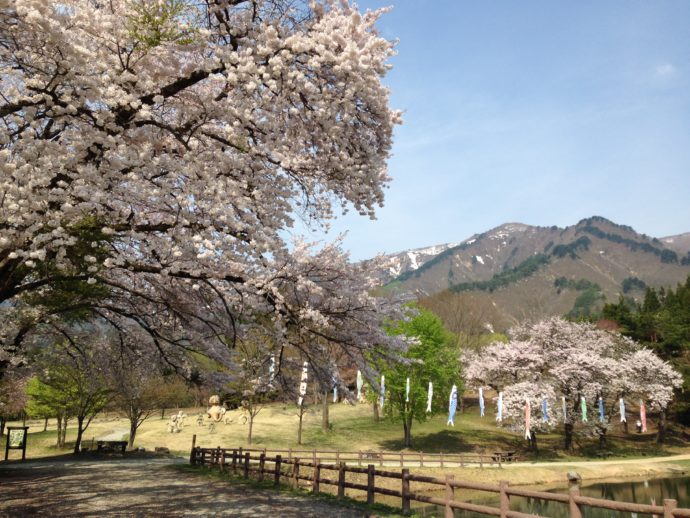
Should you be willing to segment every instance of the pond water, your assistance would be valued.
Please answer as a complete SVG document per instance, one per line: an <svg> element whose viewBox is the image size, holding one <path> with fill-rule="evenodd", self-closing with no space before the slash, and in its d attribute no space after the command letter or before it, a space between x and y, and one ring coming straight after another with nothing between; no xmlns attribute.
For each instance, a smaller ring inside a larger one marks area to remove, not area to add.
<svg viewBox="0 0 690 518"><path fill-rule="evenodd" d="M613 500L649 504L654 502L658 505L663 505L663 500L669 498L677 499L679 507L690 507L690 476L619 482L604 482L581 487L581 495ZM559 518L568 518L568 505L556 502L548 502L520 497L511 497L511 510L539 515L544 517ZM594 509L583 506L581 515L585 518L624 518L634 517L634 514L600 509ZM465 499L461 497L461 490L456 489L456 498L478 504L490 505L498 507L498 495L481 496ZM423 506L414 509L416 513L424 517L443 516L443 509L435 506ZM464 511L456 511L455 518L475 518L488 516ZM558 493L568 493L568 488L552 490Z"/></svg>

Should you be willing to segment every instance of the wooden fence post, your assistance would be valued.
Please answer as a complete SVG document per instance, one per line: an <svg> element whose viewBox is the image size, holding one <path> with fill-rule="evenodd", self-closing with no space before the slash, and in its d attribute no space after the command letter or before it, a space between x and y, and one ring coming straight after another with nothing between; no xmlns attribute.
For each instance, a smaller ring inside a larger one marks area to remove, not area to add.
<svg viewBox="0 0 690 518"><path fill-rule="evenodd" d="M344 497L345 493L345 463L340 462L338 470L339 470L338 475L338 497L340 498Z"/></svg>
<svg viewBox="0 0 690 518"><path fill-rule="evenodd" d="M579 506L575 500L575 497L580 495L579 486L575 486L570 488L569 493L569 513L570 518L582 518L581 510Z"/></svg>
<svg viewBox="0 0 690 518"><path fill-rule="evenodd" d="M320 461L318 461L314 463L313 474L313 482L312 489L314 494L318 494L320 491Z"/></svg>
<svg viewBox="0 0 690 518"><path fill-rule="evenodd" d="M261 452L259 460L259 478L258 478L260 482L264 480L264 476L265 462L266 454Z"/></svg>
<svg viewBox="0 0 690 518"><path fill-rule="evenodd" d="M312 451L312 462L315 466L316 462L316 451L314 448Z"/></svg>
<svg viewBox="0 0 690 518"><path fill-rule="evenodd" d="M373 464L369 464L367 474L367 504L372 506L375 502L375 467Z"/></svg>
<svg viewBox="0 0 690 518"><path fill-rule="evenodd" d="M335 462L336 464L340 464L340 450L338 449L336 449L336 457Z"/></svg>
<svg viewBox="0 0 690 518"><path fill-rule="evenodd" d="M404 467L404 455L402 451L400 453L400 466L401 468Z"/></svg>
<svg viewBox="0 0 690 518"><path fill-rule="evenodd" d="M196 462L196 457L195 453L196 453L195 449L196 443L196 434L194 434L192 439L192 443L190 455L190 464L195 466Z"/></svg>
<svg viewBox="0 0 690 518"><path fill-rule="evenodd" d="M225 459L225 450L221 450L220 454L219 465L220 463L219 468L221 473L224 473L226 468Z"/></svg>
<svg viewBox="0 0 690 518"><path fill-rule="evenodd" d="M281 468L282 459L281 455L277 454L275 460L274 481L275 486L279 486L280 482Z"/></svg>
<svg viewBox="0 0 690 518"><path fill-rule="evenodd" d="M362 464L362 450L359 450L358 455L358 466L361 466Z"/></svg>
<svg viewBox="0 0 690 518"><path fill-rule="evenodd" d="M455 500L455 488L449 483L454 479L454 475L446 475L445 479L446 483L445 488L445 498L446 502L445 511L445 518L454 518L454 508L450 504L450 502Z"/></svg>
<svg viewBox="0 0 690 518"><path fill-rule="evenodd" d="M674 499L664 499L664 513L663 517L666 518L674 518L674 515L673 510L677 508L677 501Z"/></svg>
<svg viewBox="0 0 690 518"><path fill-rule="evenodd" d="M402 468L402 485L401 489L402 497L402 512L406 514L410 512L410 499L409 495L410 491L409 468Z"/></svg>
<svg viewBox="0 0 690 518"><path fill-rule="evenodd" d="M296 489L299 485L299 476L300 460L299 458L295 458L293 462L292 479L292 487Z"/></svg>
<svg viewBox="0 0 690 518"><path fill-rule="evenodd" d="M501 518L507 518L507 514L510 508L510 504L509 495L507 491L509 485L507 481L504 480L499 482L500 494L500 513Z"/></svg>
<svg viewBox="0 0 690 518"><path fill-rule="evenodd" d="M424 467L424 465L423 452L420 452L420 467Z"/></svg>
<svg viewBox="0 0 690 518"><path fill-rule="evenodd" d="M219 445L216 450L215 455L214 464L216 464L220 465L221 452L221 448Z"/></svg>
<svg viewBox="0 0 690 518"><path fill-rule="evenodd" d="M232 455L231 466L233 474L236 474L237 472L238 453L237 449L233 449L232 451Z"/></svg>
<svg viewBox="0 0 690 518"><path fill-rule="evenodd" d="M246 452L245 454L244 461L244 478L247 479L249 478L249 470L250 456L250 452Z"/></svg>
<svg viewBox="0 0 690 518"><path fill-rule="evenodd" d="M440 467L442 468L444 467L444 463L443 452L441 452L440 455Z"/></svg>

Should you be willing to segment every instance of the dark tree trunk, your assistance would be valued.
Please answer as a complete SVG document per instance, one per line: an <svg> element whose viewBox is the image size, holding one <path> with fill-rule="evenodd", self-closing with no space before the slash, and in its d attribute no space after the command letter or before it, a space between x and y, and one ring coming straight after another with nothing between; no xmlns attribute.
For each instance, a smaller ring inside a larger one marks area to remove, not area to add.
<svg viewBox="0 0 690 518"><path fill-rule="evenodd" d="M5 425L6 425L6 421L4 416L0 416L0 436L4 435Z"/></svg>
<svg viewBox="0 0 690 518"><path fill-rule="evenodd" d="M665 441L666 429L666 409L662 409L659 414L658 426L656 438L656 443L661 444Z"/></svg>
<svg viewBox="0 0 690 518"><path fill-rule="evenodd" d="M606 429L602 428L598 428L597 433L598 431L599 441L599 448L603 449L607 446L607 442Z"/></svg>
<svg viewBox="0 0 690 518"><path fill-rule="evenodd" d="M166 408L162 407L164 408L161 408L161 419L164 419Z"/></svg>
<svg viewBox="0 0 690 518"><path fill-rule="evenodd" d="M56 419L57 419L57 440L56 444L59 449L61 446L62 424L62 420L63 420L61 415L58 415Z"/></svg>
<svg viewBox="0 0 690 518"><path fill-rule="evenodd" d="M330 429L329 414L329 410L328 391L323 392L322 413L322 430L324 433L328 433Z"/></svg>
<svg viewBox="0 0 690 518"><path fill-rule="evenodd" d="M133 449L133 447L137 431L138 418L136 416L132 416L131 418L130 416L130 431L128 445L128 449Z"/></svg>
<svg viewBox="0 0 690 518"><path fill-rule="evenodd" d="M380 416L378 399L375 399L373 403L373 417L374 421L378 422L380 420Z"/></svg>
<svg viewBox="0 0 690 518"><path fill-rule="evenodd" d="M412 419L410 418L404 418L403 420L404 432L404 446L408 448L411 447L411 433Z"/></svg>
<svg viewBox="0 0 690 518"><path fill-rule="evenodd" d="M73 454L77 454L80 453L81 449L81 443L83 432L83 418L79 417L77 420L78 427L77 430L77 435L75 444L73 452Z"/></svg>
<svg viewBox="0 0 690 518"><path fill-rule="evenodd" d="M626 434L626 436L629 432L628 428L628 424L627 419L622 423L623 427L624 434Z"/></svg>
<svg viewBox="0 0 690 518"><path fill-rule="evenodd" d="M564 424L564 449L567 451L573 451L573 435L574 427L573 423L568 422Z"/></svg>
<svg viewBox="0 0 690 518"><path fill-rule="evenodd" d="M44 430L42 431L46 432L48 427L48 417L45 417L44 420Z"/></svg>
<svg viewBox="0 0 690 518"><path fill-rule="evenodd" d="M533 429L530 434L530 438L528 440L528 448L532 451L538 454L538 449L537 436L536 432Z"/></svg>

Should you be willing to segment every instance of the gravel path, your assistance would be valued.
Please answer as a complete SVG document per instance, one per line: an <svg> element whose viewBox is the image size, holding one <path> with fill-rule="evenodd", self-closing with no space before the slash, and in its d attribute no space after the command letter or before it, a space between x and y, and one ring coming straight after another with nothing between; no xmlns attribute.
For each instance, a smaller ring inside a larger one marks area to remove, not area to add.
<svg viewBox="0 0 690 518"><path fill-rule="evenodd" d="M336 506L331 503L271 490L262 491L252 488L209 479L202 475L183 473L170 469L171 460L136 460L26 462L22 464L0 465L0 517L44 516L57 517L111 516L237 516L288 517L330 517L345 518L365 516L362 511Z"/></svg>

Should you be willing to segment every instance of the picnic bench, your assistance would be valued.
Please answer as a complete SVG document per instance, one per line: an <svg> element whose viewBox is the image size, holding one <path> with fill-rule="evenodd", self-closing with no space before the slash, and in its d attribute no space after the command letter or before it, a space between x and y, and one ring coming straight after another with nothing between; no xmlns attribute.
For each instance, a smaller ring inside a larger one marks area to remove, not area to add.
<svg viewBox="0 0 690 518"><path fill-rule="evenodd" d="M128 441L118 441L102 440L97 441L97 452L115 452L119 450L123 456L128 445Z"/></svg>
<svg viewBox="0 0 690 518"><path fill-rule="evenodd" d="M493 452L492 457L493 462L513 462L517 461L516 451L506 451L502 452Z"/></svg>

